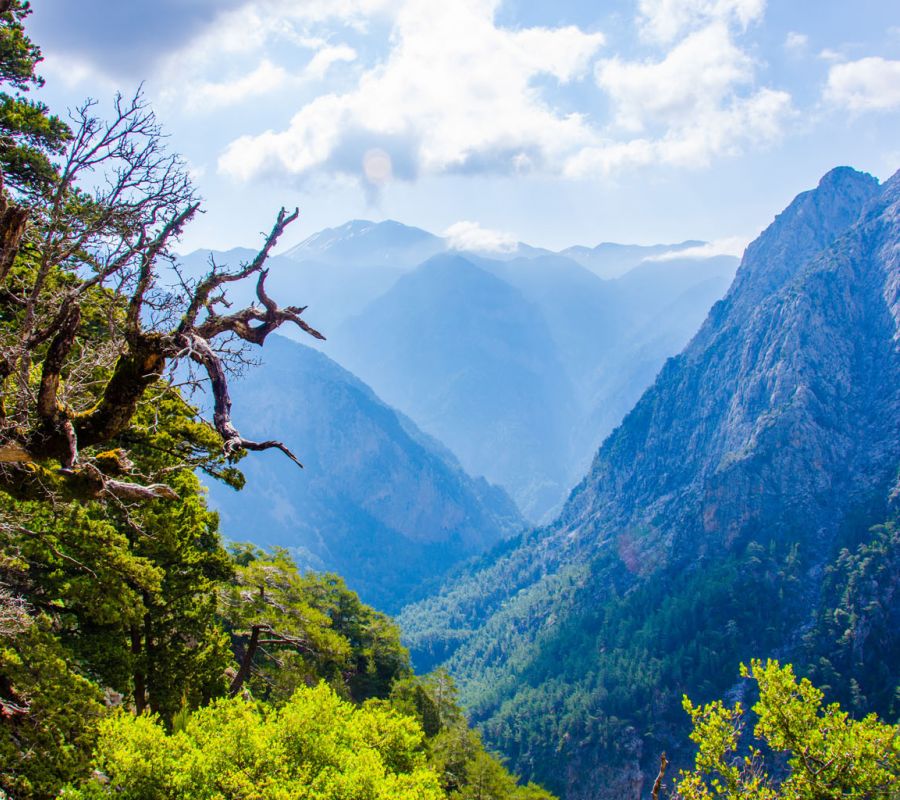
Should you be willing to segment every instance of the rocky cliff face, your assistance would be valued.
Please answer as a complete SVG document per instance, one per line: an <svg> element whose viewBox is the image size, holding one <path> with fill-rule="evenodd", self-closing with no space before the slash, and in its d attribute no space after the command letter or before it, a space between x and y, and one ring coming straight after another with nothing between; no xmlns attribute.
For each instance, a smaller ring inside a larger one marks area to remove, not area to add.
<svg viewBox="0 0 900 800"><path fill-rule="evenodd" d="M842 167L827 174L815 190L801 194L747 250L733 286L682 354L668 361L655 382L601 447L586 478L573 492L557 522L486 560L436 597L403 613L413 651L422 663L446 661L462 682L464 695L492 743L506 749L516 769L549 782L571 798L640 797L642 776L679 728L677 705L682 691L704 700L727 689L740 659L789 652L818 598L822 572L841 546L887 515L897 495L900 437L900 174L880 188L873 177Z"/></svg>
<svg viewBox="0 0 900 800"><path fill-rule="evenodd" d="M670 558L729 543L765 525L786 532L796 528L828 538L855 505L887 496L886 486L898 464L898 390L900 386L895 321L885 297L894 275L890 252L900 235L892 220L896 183L888 184L881 194L873 177L842 168L826 175L816 190L800 195L748 249L733 286L684 352L667 363L656 382L602 447L588 476L573 493L559 524L588 538L603 530L625 539L635 538L636 553L653 550Z"/></svg>

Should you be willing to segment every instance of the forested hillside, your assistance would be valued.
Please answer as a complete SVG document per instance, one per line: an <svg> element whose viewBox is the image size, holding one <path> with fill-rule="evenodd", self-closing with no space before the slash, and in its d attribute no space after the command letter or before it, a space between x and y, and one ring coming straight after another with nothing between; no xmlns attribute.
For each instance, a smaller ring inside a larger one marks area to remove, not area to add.
<svg viewBox="0 0 900 800"><path fill-rule="evenodd" d="M667 363L652 386L602 447L555 523L496 549L435 597L406 610L401 617L417 665L445 664L461 681L463 699L490 741L508 754L516 768L572 798L602 797L636 797L654 775L661 750L674 756L687 728L679 703L683 692L704 702L729 692L738 660L785 654L857 712L875 710L892 720L898 715L896 501L900 446L900 355L897 348L900 175L880 187L873 177L839 168L794 201L748 249L733 286L683 353Z"/></svg>

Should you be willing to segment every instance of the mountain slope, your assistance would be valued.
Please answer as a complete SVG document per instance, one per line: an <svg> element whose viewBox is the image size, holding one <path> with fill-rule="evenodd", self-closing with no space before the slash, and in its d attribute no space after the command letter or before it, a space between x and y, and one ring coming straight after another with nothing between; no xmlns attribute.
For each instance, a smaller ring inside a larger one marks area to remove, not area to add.
<svg viewBox="0 0 900 800"><path fill-rule="evenodd" d="M280 454L266 453L241 463L248 485L239 493L214 483L210 486L211 500L222 516L222 531L228 538L289 547L302 565L339 572L368 601L390 610L420 595L455 564L519 530L522 523L514 504L502 490L466 475L450 453L377 398L368 387L320 353L279 337L271 337L251 380L237 381L233 388L237 424L247 436L264 435L266 431L281 430L304 463L302 472Z"/></svg>
<svg viewBox="0 0 900 800"><path fill-rule="evenodd" d="M739 660L797 651L803 630L816 626L815 613L832 603L821 578L842 550L867 539L866 528L890 515L900 462L900 175L880 189L873 178L845 168L827 174L815 190L801 194L747 250L733 286L683 353L667 362L654 383L602 447L555 524L498 549L432 599L405 611L401 619L420 666L445 661L463 685L463 696L487 735L527 775L541 778L573 799L601 797L638 798L662 748L677 757L686 726L678 704L684 691L702 701L729 691Z"/></svg>
<svg viewBox="0 0 900 800"><path fill-rule="evenodd" d="M527 516L555 501L563 488L558 477L564 468L566 434L574 412L572 391L542 316L518 291L458 255L436 256L399 280L392 289L337 331L330 345L338 360L373 386L386 401L412 417L420 427L446 444L456 454L467 471L508 487Z"/></svg>
<svg viewBox="0 0 900 800"><path fill-rule="evenodd" d="M727 257L696 262L662 262L637 268L635 277L606 282L572 261L555 255L500 261L481 257L446 254L423 264L335 332L325 349L458 455L465 468L505 487L530 519L540 519L559 504L586 468L597 446L651 381L666 358L683 346L731 280L733 261Z"/></svg>
<svg viewBox="0 0 900 800"><path fill-rule="evenodd" d="M505 486L532 520L551 519L588 466L597 447L654 378L665 359L680 349L697 329L711 304L725 292L737 261L731 258L674 259L680 246L601 246L631 260L629 273L615 280L605 281L571 259L522 244L507 252L484 255L446 251L451 242L399 223L356 221L317 233L283 255L269 258L267 287L277 300L309 306L305 316L328 340L311 344L364 377L379 393L453 448L470 471ZM414 260L439 251L436 264L463 259L502 281L474 280L471 271L459 271L457 301L452 309L443 303L447 275L438 268L421 275ZM209 254L199 251L183 258L185 273L195 277L207 271ZM211 254L218 263L233 266L254 256L248 249ZM516 305L515 317L498 323L492 303L471 300L485 293L508 310ZM254 287L237 285L234 301L245 305L255 300ZM395 284L413 272L419 297L412 297L409 283ZM431 342L426 364L419 340ZM305 342L298 332L287 330L284 334ZM478 354L474 364L466 364L468 354Z"/></svg>
<svg viewBox="0 0 900 800"><path fill-rule="evenodd" d="M562 483L569 489L584 475L598 447L649 386L666 359L684 347L699 328L712 305L725 294L733 278L737 260L729 256L700 259L645 260L617 280L603 280L571 260L555 256L500 263L481 259L479 265L517 288L543 315L574 391L578 412L567 439L567 469Z"/></svg>

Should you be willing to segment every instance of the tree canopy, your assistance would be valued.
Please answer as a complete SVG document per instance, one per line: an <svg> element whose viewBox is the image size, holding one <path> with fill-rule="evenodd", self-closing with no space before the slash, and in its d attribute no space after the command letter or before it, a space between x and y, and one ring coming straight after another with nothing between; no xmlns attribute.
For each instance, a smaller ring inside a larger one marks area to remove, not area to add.
<svg viewBox="0 0 900 800"><path fill-rule="evenodd" d="M739 702L728 708L721 701L695 706L686 697L683 704L693 723L692 741L698 746L694 770L682 773L676 785L676 797L686 800L704 800L708 798L751 798L755 800L827 800L845 798L864 800L890 800L897 797L900 780L900 727L881 723L874 714L855 720L836 703L823 705L824 693L805 678L798 681L790 665L781 666L777 661L753 661L749 668L742 665L741 674L755 683L760 697L752 708L756 721L752 731L757 743L749 745L744 756L738 756L747 723L743 706Z"/></svg>
<svg viewBox="0 0 900 800"><path fill-rule="evenodd" d="M313 797L325 800L442 800L438 774L426 764L422 731L414 720L382 707L358 707L340 699L334 691L321 683L318 687L298 689L286 704L275 708L237 698L220 700L192 714L181 729L168 735L161 725L149 718L118 714L101 723L97 767L103 777L62 793L68 799L114 797L124 800L212 800L225 797L235 800L284 800L291 797Z"/></svg>

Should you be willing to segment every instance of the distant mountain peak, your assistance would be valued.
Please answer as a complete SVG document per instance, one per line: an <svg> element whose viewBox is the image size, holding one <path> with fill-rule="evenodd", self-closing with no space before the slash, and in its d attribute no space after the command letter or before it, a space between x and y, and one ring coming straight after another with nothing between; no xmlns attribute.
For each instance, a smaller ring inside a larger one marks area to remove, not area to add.
<svg viewBox="0 0 900 800"><path fill-rule="evenodd" d="M385 264L407 268L414 266L444 248L443 240L424 230L391 220L378 222L356 219L333 228L327 228L312 235L297 245L287 250L283 255L291 260L362 265L378 265Z"/></svg>
<svg viewBox="0 0 900 800"><path fill-rule="evenodd" d="M863 172L849 166L839 166L830 170L822 176L817 185L817 189L831 190L838 189L844 186L859 184L861 183L866 184L878 183L877 179L869 173Z"/></svg>
<svg viewBox="0 0 900 800"><path fill-rule="evenodd" d="M865 208L880 192L878 180L869 174L847 167L838 167L825 174L814 189L800 193L754 242L749 245L729 294L729 298L738 298L743 304L752 305L793 278L804 265L808 257L829 245L837 236L858 221Z"/></svg>
<svg viewBox="0 0 900 800"><path fill-rule="evenodd" d="M521 242L510 242L499 248L487 241L481 245L478 239L462 240L452 235L450 229L442 236L390 219L377 222L364 219L353 219L335 227L324 228L283 253L284 257L295 261L360 266L389 266L404 269L413 268L433 256L444 252L465 254L500 261L558 256L570 259L604 279L616 279L648 259L704 246L707 242L692 239L670 244L638 245L603 242L593 247L575 245L556 252Z"/></svg>
<svg viewBox="0 0 900 800"><path fill-rule="evenodd" d="M560 251L560 255L568 257L600 277L607 280L621 277L642 263L665 255L703 246L708 243L701 240L686 240L679 243L644 245L603 242L593 247L573 246Z"/></svg>

